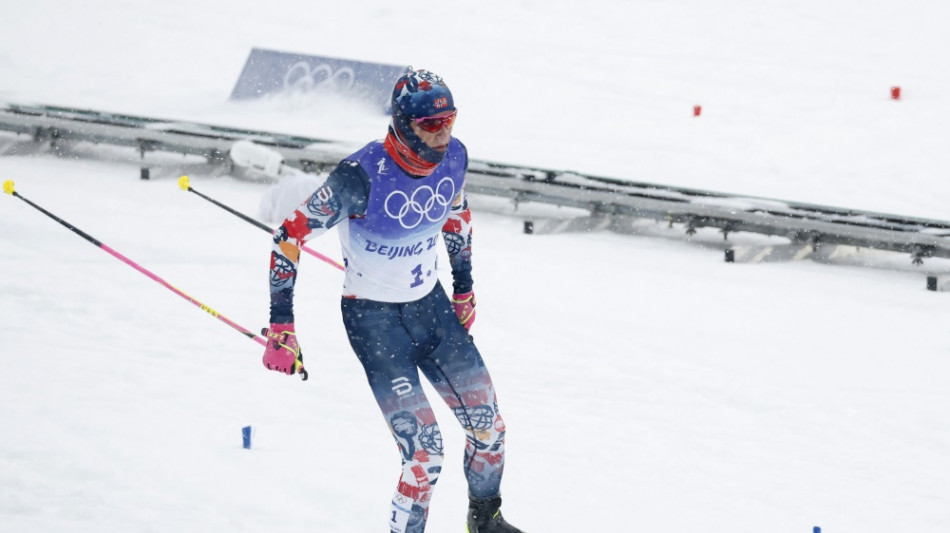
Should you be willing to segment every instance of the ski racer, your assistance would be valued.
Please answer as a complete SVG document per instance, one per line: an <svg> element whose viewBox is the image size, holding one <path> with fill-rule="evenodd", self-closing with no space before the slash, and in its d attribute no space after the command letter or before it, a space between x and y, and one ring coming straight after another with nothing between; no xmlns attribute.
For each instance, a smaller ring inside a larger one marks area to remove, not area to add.
<svg viewBox="0 0 950 533"><path fill-rule="evenodd" d="M500 490L505 454L505 430L491 378L469 332L475 318L471 255L471 218L463 186L468 162L466 147L451 135L457 113L452 94L442 78L428 71L410 69L396 81L392 96L391 122L385 140L372 142L343 160L316 191L275 231L270 266L270 327L264 331L267 341L263 362L268 369L290 374L302 371L302 359L295 333L293 302L301 245L337 226L342 247L345 276L341 305L343 320L351 346L363 366L373 394L397 443L403 467L388 516L390 533L424 533L431 497L443 465L442 434L420 381L420 370L452 411L468 436L463 465L468 485L469 506L467 524L469 533L522 533L505 521L500 511ZM437 279L437 249L440 234L448 252L453 282L451 299Z"/></svg>

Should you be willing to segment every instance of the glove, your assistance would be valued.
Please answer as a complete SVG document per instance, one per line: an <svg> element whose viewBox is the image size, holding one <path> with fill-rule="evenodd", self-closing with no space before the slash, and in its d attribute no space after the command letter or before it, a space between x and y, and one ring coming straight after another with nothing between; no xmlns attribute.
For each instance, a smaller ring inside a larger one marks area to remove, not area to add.
<svg viewBox="0 0 950 533"><path fill-rule="evenodd" d="M475 301L473 292L459 294L452 294L451 303L460 322L467 331L470 330L475 318Z"/></svg>
<svg viewBox="0 0 950 533"><path fill-rule="evenodd" d="M262 329L261 333L266 339L266 346L263 358L263 363L266 368L288 374L299 373L303 374L303 379L306 379L307 374L303 367L302 356L295 334L293 323L285 324L272 323L270 327Z"/></svg>

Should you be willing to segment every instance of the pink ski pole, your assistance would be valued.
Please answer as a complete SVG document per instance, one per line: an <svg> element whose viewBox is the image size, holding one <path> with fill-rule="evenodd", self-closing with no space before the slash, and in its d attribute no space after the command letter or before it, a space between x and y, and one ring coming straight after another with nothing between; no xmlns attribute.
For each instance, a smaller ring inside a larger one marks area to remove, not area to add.
<svg viewBox="0 0 950 533"><path fill-rule="evenodd" d="M266 340L246 329L210 307L173 286L163 279L107 245L19 194L15 189L13 180L6 180L3 185L4 192L18 198L106 252L153 280L159 283L170 290L231 327L250 339L261 345L266 345ZM304 381L308 378L308 374L299 360L295 364L295 369Z"/></svg>
<svg viewBox="0 0 950 533"><path fill-rule="evenodd" d="M191 192L253 225L273 235L273 229L254 219L236 210L197 191L190 186L189 178L184 175L179 178L178 183L180 188L186 191ZM332 259L303 245L299 249L325 262L334 266L340 270L345 270L343 266Z"/></svg>

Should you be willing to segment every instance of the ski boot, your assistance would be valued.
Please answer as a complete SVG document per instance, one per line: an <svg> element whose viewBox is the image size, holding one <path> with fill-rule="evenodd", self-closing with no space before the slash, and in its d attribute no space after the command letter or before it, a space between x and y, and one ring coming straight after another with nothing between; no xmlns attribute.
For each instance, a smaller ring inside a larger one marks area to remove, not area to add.
<svg viewBox="0 0 950 533"><path fill-rule="evenodd" d="M469 509L467 519L467 529L468 533L524 533L523 531L507 523L500 512L501 500L500 495L493 498L487 499L470 498Z"/></svg>

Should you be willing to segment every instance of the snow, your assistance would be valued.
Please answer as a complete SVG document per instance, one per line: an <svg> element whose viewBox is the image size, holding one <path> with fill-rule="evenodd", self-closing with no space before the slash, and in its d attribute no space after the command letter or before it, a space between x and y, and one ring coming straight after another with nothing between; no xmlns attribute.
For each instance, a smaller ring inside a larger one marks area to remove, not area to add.
<svg viewBox="0 0 950 533"><path fill-rule="evenodd" d="M298 97L243 103L225 101L252 46L428 68L446 76L461 110L455 131L476 158L797 202L947 220L950 103L950 4L933 1L617 1L517 0L415 6L376 1L323 5L300 0L124 2L35 0L5 7L0 27L0 101L52 104L341 140L356 146L383 135L387 119L347 100ZM475 199L477 315L473 333L493 375L509 431L504 493L506 518L529 531L778 532L942 532L950 530L950 351L945 294L925 291L924 272L947 267L936 259L915 268L904 255L868 253L849 264L798 263L724 264L722 237L708 229L687 240L681 228L654 227L646 237L609 233L524 235L520 220L491 199ZM15 198L3 195L0 275L0 532L382 531L399 470L399 457L343 333L337 302L342 273L321 261L305 259L298 284L298 329L311 378L307 383L263 370L257 345ZM0 155L0 180L15 180L16 190L251 331L266 325L268 241L266 234L177 187L177 177L187 172L195 189L254 216L273 209L274 186L216 174L199 160L151 154L152 180L139 180L137 162L100 148L84 147L62 159L44 153ZM464 441L447 408L437 404L448 458L432 507L428 531L462 531L466 503L460 461ZM338 259L335 235L308 244ZM253 449L241 449L241 427L255 427ZM889 99L894 85L902 86L902 100Z"/></svg>

